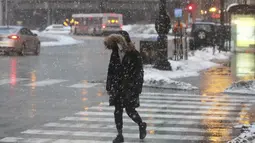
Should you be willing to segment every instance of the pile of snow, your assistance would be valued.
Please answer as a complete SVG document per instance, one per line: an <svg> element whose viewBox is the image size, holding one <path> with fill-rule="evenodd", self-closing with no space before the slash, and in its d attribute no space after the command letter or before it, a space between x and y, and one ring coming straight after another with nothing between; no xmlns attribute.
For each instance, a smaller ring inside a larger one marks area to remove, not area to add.
<svg viewBox="0 0 255 143"><path fill-rule="evenodd" d="M247 81L241 81L233 83L233 84L224 91L227 93L234 93L249 94L255 94L255 80L251 80Z"/></svg>
<svg viewBox="0 0 255 143"><path fill-rule="evenodd" d="M216 59L221 59L219 60L228 59L231 53L227 52L222 52L220 53L217 51L214 56L212 53L212 49L210 48L206 48L200 51L196 51L193 53L189 53L189 59L187 60L176 61L170 60L169 61L171 64L173 70L171 71L164 71L158 70L154 68L150 65L144 67L144 75L145 85L147 86L154 87L171 88L184 89L188 90L197 89L197 87L194 87L190 84L172 80L173 79L181 78L185 77L198 76L200 71L216 66L220 66L217 64L211 61L211 60Z"/></svg>
<svg viewBox="0 0 255 143"><path fill-rule="evenodd" d="M135 25L125 25L123 26L123 30L124 30L130 33L131 35L136 34L157 34L156 30L155 29L155 25L153 24L142 25L138 24L133 24Z"/></svg>
<svg viewBox="0 0 255 143"><path fill-rule="evenodd" d="M174 72L166 71L162 71L151 68L145 68L144 83L144 87L164 88L169 89L175 89L188 90L192 90L199 89L196 87L191 85L191 84L178 81L173 80L167 75L171 75L168 73L172 73Z"/></svg>
<svg viewBox="0 0 255 143"><path fill-rule="evenodd" d="M76 40L75 39L68 35L52 34L47 34L39 32L40 31L33 30L32 32L36 34L41 37L45 37L47 38L57 40L55 41L51 41L41 42L41 46L45 47L58 46L74 45L79 44L84 42Z"/></svg>
<svg viewBox="0 0 255 143"><path fill-rule="evenodd" d="M255 124L254 124L250 126L245 127L247 126L243 126L243 128L246 128L239 136L228 142L229 143L254 143L255 141Z"/></svg>
<svg viewBox="0 0 255 143"><path fill-rule="evenodd" d="M58 41L43 42L42 41L41 46L47 46L45 47L56 46L70 45L74 45L79 44L84 42L76 40L70 36L66 35L60 35L44 34L40 33L42 34L38 34L40 35L38 36L45 37L57 40Z"/></svg>
<svg viewBox="0 0 255 143"><path fill-rule="evenodd" d="M130 35L132 37L139 37L146 38L157 37L158 35L155 29L155 24L147 24L141 25L143 24L136 24L132 25L125 25L123 26L123 30L127 31ZM169 33L172 33L172 30L170 29Z"/></svg>
<svg viewBox="0 0 255 143"><path fill-rule="evenodd" d="M71 27L69 26L65 26L61 24L55 24L51 25L47 27L46 28L43 32L42 30L42 33L49 34L60 34L58 35L68 34L66 35L70 34L71 30Z"/></svg>

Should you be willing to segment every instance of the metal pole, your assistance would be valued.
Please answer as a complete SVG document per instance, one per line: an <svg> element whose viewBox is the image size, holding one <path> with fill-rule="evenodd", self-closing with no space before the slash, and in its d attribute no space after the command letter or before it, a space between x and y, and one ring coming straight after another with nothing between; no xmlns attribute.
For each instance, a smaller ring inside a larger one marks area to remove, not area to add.
<svg viewBox="0 0 255 143"><path fill-rule="evenodd" d="M5 25L8 25L8 0L5 0Z"/></svg>
<svg viewBox="0 0 255 143"><path fill-rule="evenodd" d="M187 32L187 26L185 29L185 60L188 60L188 46L187 35L188 37Z"/></svg>
<svg viewBox="0 0 255 143"><path fill-rule="evenodd" d="M155 23L155 28L158 34L157 45L159 45L155 48L157 48L157 59L155 63L154 68L156 68L160 70L172 70L171 64L169 62L167 58L168 42L167 34L168 34L171 27L170 22L170 18L167 13L166 10L166 0L160 0L159 9L159 15Z"/></svg>
<svg viewBox="0 0 255 143"><path fill-rule="evenodd" d="M221 0L220 2L220 6L221 12L220 19L221 29L223 32L220 32L220 37L221 35L220 42L220 48L219 49L220 51L224 49L225 35L226 33L223 31L225 31L224 20L225 22L224 18L225 20L224 14L224 10L225 0Z"/></svg>
<svg viewBox="0 0 255 143"><path fill-rule="evenodd" d="M0 0L0 25L3 25L3 2L4 1Z"/></svg>

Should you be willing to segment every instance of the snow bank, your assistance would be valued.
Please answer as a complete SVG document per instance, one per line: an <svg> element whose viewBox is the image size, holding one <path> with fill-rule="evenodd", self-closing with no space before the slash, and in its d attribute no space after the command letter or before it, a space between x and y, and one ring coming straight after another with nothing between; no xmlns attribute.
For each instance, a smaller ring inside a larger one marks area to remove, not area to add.
<svg viewBox="0 0 255 143"><path fill-rule="evenodd" d="M39 36L41 37L45 37L53 39L57 40L56 41L42 42L41 41L41 46L45 47L58 46L70 45L74 45L79 44L84 42L76 40L71 37L67 35L63 35L49 34L38 33Z"/></svg>
<svg viewBox="0 0 255 143"><path fill-rule="evenodd" d="M170 74L175 72L163 71L162 71L155 69L154 69L150 67L145 67L144 72L144 86L147 87L163 88L172 89L192 90L198 89L198 88L191 85L192 84L176 81L172 80L171 77L173 76Z"/></svg>
<svg viewBox="0 0 255 143"><path fill-rule="evenodd" d="M217 64L211 61L211 60L216 59L228 59L230 55L230 53L222 52L220 53L216 52L213 56L212 51L209 47L200 51L196 51L193 53L189 53L189 60L185 60L177 61L169 60L172 66L173 71L164 71L158 70L154 68L150 65L149 66L145 66L144 71L144 76L145 84L146 86L168 88L166 87L172 88L189 90L198 89L198 88L191 85L187 83L180 82L172 80L173 79L181 78L185 77L198 76L200 71L203 70L216 66L220 66Z"/></svg>
<svg viewBox="0 0 255 143"><path fill-rule="evenodd" d="M139 25L141 24L136 24L132 25L125 25L123 26L123 30L124 30L130 33L131 34L157 34L156 30L155 29L155 25L153 24L141 25L143 24Z"/></svg>
<svg viewBox="0 0 255 143"><path fill-rule="evenodd" d="M242 126L246 128L239 136L228 142L229 143L255 143L255 123L251 124L253 125L247 126L248 127Z"/></svg>
<svg viewBox="0 0 255 143"><path fill-rule="evenodd" d="M129 31L130 36L133 37L146 38L157 37L158 35L155 29L155 25L153 24L144 24L146 25L139 24L136 24L132 25L125 25L123 26L123 30L127 31L128 33ZM167 36L171 39L172 39L172 36ZM173 32L171 31L171 29L169 33Z"/></svg>
<svg viewBox="0 0 255 143"><path fill-rule="evenodd" d="M232 85L225 90L225 93L233 93L248 94L254 94L255 96L255 80L250 80L248 81L241 81L233 83Z"/></svg>

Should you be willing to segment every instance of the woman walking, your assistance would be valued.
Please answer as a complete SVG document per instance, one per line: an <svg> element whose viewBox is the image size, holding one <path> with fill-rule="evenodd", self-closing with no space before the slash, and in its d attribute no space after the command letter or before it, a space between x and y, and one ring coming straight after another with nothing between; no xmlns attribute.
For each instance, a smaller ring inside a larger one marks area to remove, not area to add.
<svg viewBox="0 0 255 143"><path fill-rule="evenodd" d="M119 143L124 142L124 138L122 133L123 123L123 109L125 108L127 114L134 122L138 124L139 128L140 135L140 139L144 139L146 137L146 133L147 123L143 122L140 116L136 110L136 108L140 106L139 95L142 91L143 81L143 74L144 76L143 69L142 60L139 52L135 48L135 47L131 42L129 35L126 31L120 31L119 34L113 34L105 38L104 45L105 43L106 48L112 50L110 61L108 69L106 89L109 95L109 102L110 106L115 106L114 117L116 126L118 133L117 137L113 141L113 143Z"/></svg>

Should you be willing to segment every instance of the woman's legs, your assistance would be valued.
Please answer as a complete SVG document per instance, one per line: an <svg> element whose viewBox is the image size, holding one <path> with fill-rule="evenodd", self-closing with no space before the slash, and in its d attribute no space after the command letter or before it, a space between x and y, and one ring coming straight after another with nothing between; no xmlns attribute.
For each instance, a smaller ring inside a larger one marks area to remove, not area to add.
<svg viewBox="0 0 255 143"><path fill-rule="evenodd" d="M123 108L119 105L115 105L115 109L114 114L115 122L118 133L117 137L113 140L113 143L120 143L124 142L124 138L122 134L123 122Z"/></svg>
<svg viewBox="0 0 255 143"><path fill-rule="evenodd" d="M142 121L141 117L140 116L136 110L135 108L130 107L126 107L126 112L131 119L136 123L139 125L141 125Z"/></svg>
<svg viewBox="0 0 255 143"><path fill-rule="evenodd" d="M123 122L123 108L119 105L115 105L115 109L114 114L116 127L118 131L119 134L122 134Z"/></svg>
<svg viewBox="0 0 255 143"><path fill-rule="evenodd" d="M146 128L147 128L147 124L144 122L142 122L142 120L140 116L136 110L135 109L135 108L126 107L126 112L131 119L136 123L139 125L140 139L144 139L146 137L147 133Z"/></svg>

